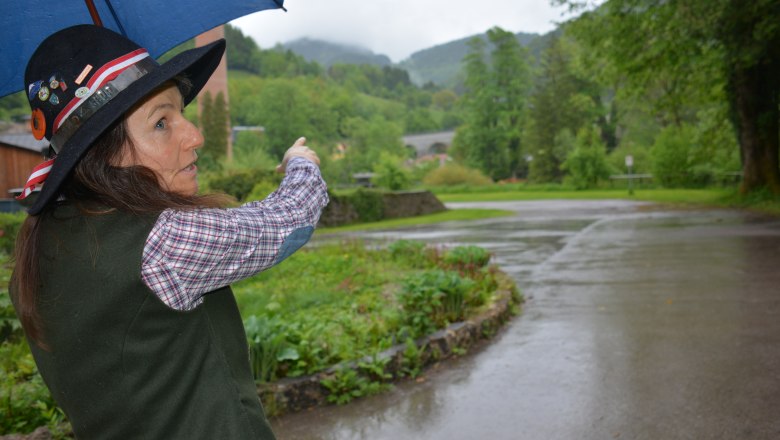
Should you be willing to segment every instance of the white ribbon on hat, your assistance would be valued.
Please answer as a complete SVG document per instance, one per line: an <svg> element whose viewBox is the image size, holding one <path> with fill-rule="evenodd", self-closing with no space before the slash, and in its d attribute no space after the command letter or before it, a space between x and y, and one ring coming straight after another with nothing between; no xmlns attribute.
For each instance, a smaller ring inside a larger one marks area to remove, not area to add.
<svg viewBox="0 0 780 440"><path fill-rule="evenodd" d="M127 88L131 84L146 74L157 65L152 59L146 59L150 56L145 49L139 49L128 54L111 61L98 69L86 85L90 91L83 97L71 100L55 119L51 141L52 148L58 153L62 147L81 125L120 92Z"/></svg>

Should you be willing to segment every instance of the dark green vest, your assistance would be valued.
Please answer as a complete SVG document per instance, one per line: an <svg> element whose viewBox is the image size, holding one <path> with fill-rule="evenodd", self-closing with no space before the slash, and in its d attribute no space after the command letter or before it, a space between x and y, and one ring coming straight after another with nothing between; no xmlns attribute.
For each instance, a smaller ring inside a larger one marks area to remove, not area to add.
<svg viewBox="0 0 780 440"><path fill-rule="evenodd" d="M50 352L31 347L39 370L57 402L66 413L78 438L91 439L274 439L260 403L250 369L247 339L232 291L227 287L207 294L203 303L193 311L181 312L169 309L140 279L140 266L144 242L155 220L116 212L104 215L84 216L71 206L62 206L42 220L43 256L41 260L42 284L39 307L45 324L45 340L51 348Z"/></svg>

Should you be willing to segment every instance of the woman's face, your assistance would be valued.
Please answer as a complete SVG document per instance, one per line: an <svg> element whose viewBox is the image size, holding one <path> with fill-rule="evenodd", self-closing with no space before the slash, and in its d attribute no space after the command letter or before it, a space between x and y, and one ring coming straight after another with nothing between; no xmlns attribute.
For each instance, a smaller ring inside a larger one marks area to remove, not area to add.
<svg viewBox="0 0 780 440"><path fill-rule="evenodd" d="M183 98L178 88L174 85L169 85L148 97L128 113L126 120L130 139L133 145L135 154L126 154L122 161L122 166L143 165L156 172L161 185L170 191L189 196L196 194L198 190L196 161L197 157L196 149L202 146L204 139L199 130L183 116Z"/></svg>

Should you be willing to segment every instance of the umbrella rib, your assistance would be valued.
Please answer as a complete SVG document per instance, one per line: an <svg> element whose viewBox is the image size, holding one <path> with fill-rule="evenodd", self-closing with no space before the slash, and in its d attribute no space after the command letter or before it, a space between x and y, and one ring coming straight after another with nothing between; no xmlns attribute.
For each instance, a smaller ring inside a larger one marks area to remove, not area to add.
<svg viewBox="0 0 780 440"><path fill-rule="evenodd" d="M127 33L126 33L112 4L110 0L105 0L110 12L114 19L119 29L118 29L121 33L123 35L127 38Z"/></svg>
<svg viewBox="0 0 780 440"><path fill-rule="evenodd" d="M85 0L86 5L88 9L94 24L98 26L103 27L103 25L102 20L101 20L96 8L95 7L93 0Z"/></svg>
<svg viewBox="0 0 780 440"><path fill-rule="evenodd" d="M274 3L285 12L289 12L287 10L279 0L273 0Z"/></svg>

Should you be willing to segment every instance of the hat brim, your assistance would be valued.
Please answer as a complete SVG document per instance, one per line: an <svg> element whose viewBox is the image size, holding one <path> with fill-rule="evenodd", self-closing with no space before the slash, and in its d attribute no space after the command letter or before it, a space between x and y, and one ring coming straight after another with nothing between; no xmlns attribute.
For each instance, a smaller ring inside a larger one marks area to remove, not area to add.
<svg viewBox="0 0 780 440"><path fill-rule="evenodd" d="M180 53L164 64L135 81L86 121L63 146L38 196L28 211L29 215L38 215L59 193L62 184L96 139L100 137L110 126L123 117L128 110L161 85L178 75L183 75L193 84L188 93L183 97L185 105L189 104L204 86L220 62L225 49L225 40L219 40L210 44Z"/></svg>

